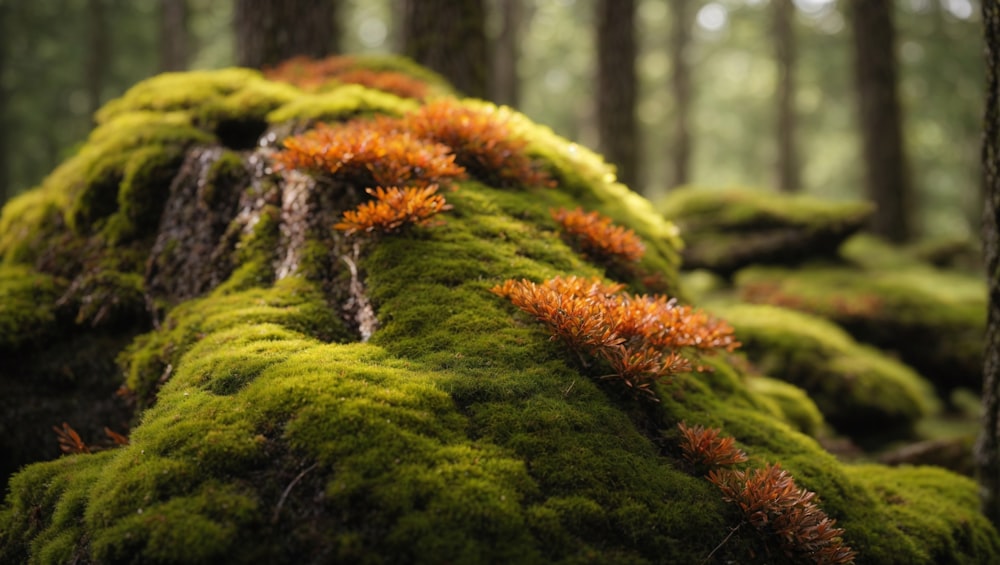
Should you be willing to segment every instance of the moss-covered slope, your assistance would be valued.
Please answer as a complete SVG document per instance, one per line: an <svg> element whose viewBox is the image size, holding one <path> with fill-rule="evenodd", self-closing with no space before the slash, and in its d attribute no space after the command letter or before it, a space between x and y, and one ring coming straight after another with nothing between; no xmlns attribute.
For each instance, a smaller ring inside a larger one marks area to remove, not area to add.
<svg viewBox="0 0 1000 565"><path fill-rule="evenodd" d="M707 269L726 276L750 264L794 265L806 259L834 255L841 242L861 228L871 212L871 205L861 202L832 202L801 195L794 196L744 188L712 189L701 187L685 187L672 192L659 203L658 207L664 216L679 226L686 244L683 254L685 269Z"/></svg>
<svg viewBox="0 0 1000 565"><path fill-rule="evenodd" d="M140 409L127 446L30 464L12 478L0 514L0 563L263 563L546 563L652 563L781 561L782 555L762 556L767 540L741 524L740 512L680 456L678 422L719 427L748 452L751 465L780 462L845 530L844 539L865 563L993 562L1000 558L1000 536L978 513L972 481L932 469L854 468L841 464L808 437L791 429L772 399L747 386L747 379L719 358L705 360L715 371L679 375L655 389L657 402L630 394L589 367L489 288L508 279L615 275L636 291L677 292L677 233L647 202L617 183L598 157L511 112L468 101L529 141L525 151L556 180L554 189L541 185L490 186L488 178L471 176L445 195L452 208L432 224L378 237L346 237L329 226L360 199L360 187L269 166L275 139L296 120L313 118L290 110L304 94L244 70L161 76L139 86L101 112L104 124L81 155L104 160L99 137L125 131L131 119L161 124L130 140L137 154L180 126L177 159L156 184L126 184L128 161L108 165L114 183L92 182L78 156L37 190L9 204L0 221L3 296L24 296L34 280L48 281L38 296L49 301L87 273L103 273L75 296L111 296L138 291L143 303L131 324L113 326L119 334L138 333L128 346L96 350L119 363ZM639 265L610 268L581 257L560 238L551 207L595 209L635 231L647 250ZM43 310L33 315L1 312L3 326L49 344L95 329L111 333L110 319L84 315L62 324ZM156 275L191 261L188 253L225 265L197 272L198 285ZM85 246L94 258L58 269L47 259L61 241ZM131 215L133 196L149 192L146 211L163 223ZM350 87L344 99L387 100ZM23 344L6 334L0 341L23 353ZM405 113L407 108L387 103L386 114ZM0 382L18 379L3 368Z"/></svg>
<svg viewBox="0 0 1000 565"><path fill-rule="evenodd" d="M889 257L877 265L818 265L796 270L756 267L745 269L736 275L735 284L743 300L775 304L816 314L836 322L859 340L893 352L934 384L944 399L957 387L977 391L981 388L982 346L986 320L986 289L982 278L972 275L936 269L916 261Z"/></svg>

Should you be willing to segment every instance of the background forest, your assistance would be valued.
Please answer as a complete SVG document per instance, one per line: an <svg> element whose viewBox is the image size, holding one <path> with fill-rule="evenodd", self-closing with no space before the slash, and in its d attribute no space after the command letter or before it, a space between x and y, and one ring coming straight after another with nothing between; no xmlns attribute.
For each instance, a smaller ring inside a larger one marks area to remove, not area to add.
<svg viewBox="0 0 1000 565"><path fill-rule="evenodd" d="M676 185L786 187L835 199L864 198L864 163L856 110L851 21L846 2L830 0L635 0L634 5L634 59L629 49L617 49L618 56L633 58L638 82L634 101L636 162L621 177L654 200ZM233 24L238 2L215 0L0 0L0 202L33 186L81 143L90 129L93 111L138 81L163 70L217 68L240 63ZM965 238L977 234L982 200L978 160L983 79L980 8L975 0L897 0L892 9L906 168L914 192L912 237ZM598 54L601 39L612 33L598 9L633 4L584 0L488 0L486 32L494 61L487 97L516 106L533 119L584 145L601 148L614 162L615 150L605 150L600 140ZM390 0L339 0L331 14L339 28L330 50L353 53L403 52L403 3ZM792 162L781 159L781 138L791 150ZM788 99L792 111L780 112L780 102Z"/></svg>

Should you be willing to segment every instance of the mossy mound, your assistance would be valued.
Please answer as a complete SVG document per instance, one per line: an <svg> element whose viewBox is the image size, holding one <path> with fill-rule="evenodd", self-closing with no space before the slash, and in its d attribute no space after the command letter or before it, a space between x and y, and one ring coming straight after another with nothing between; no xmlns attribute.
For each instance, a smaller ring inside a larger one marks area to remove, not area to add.
<svg viewBox="0 0 1000 565"><path fill-rule="evenodd" d="M97 207L72 225L45 221L70 215L76 195L93 188L84 177L67 174L10 204L0 221L3 262L13 266L1 295L20 296L38 274L73 281L79 271L54 269L44 260L53 244L83 239L96 260L131 276L129 286L97 276L92 292L139 291L144 307L131 326L76 316L57 334L37 335L47 345L114 327L129 337L128 346L94 348L90 353L119 361L141 408L127 446L28 465L11 479L0 515L0 563L412 562L417 563L624 563L746 561L762 556L763 538L740 524L740 513L680 455L678 422L719 427L749 453L751 466L780 461L802 487L818 492L823 509L844 528L844 540L868 563L993 562L1000 559L1000 536L977 511L973 483L945 472L846 467L785 422L814 420L775 405L796 393L764 394L748 388L745 377L718 358L705 359L712 372L681 374L655 388L656 399L638 398L606 380L488 289L507 279L621 273L578 256L560 237L549 211L554 207L596 209L641 237L647 253L624 281L632 291L677 293L677 232L644 200L618 183L600 158L511 112L477 102L461 102L503 120L557 186L493 186L479 177L459 181L440 222L374 238L354 239L329 228L340 214L360 201L361 188L294 171L275 172L267 165L281 124L267 124L254 143L231 144L218 132L218 119L253 124L293 105L300 94L245 70L189 75L168 75L138 86L102 114L112 121L163 112L195 133L173 170L155 222L141 223L135 239L95 237L125 205ZM196 272L193 282L158 275L192 262L189 256L220 259L225 266ZM7 316L17 328L36 319ZM233 110L235 100L248 100L244 113ZM2 367L0 383L17 380ZM26 418L20 426L49 426Z"/></svg>
<svg viewBox="0 0 1000 565"><path fill-rule="evenodd" d="M986 319L986 287L981 277L936 269L904 256L888 255L883 263L866 267L846 266L814 266L795 270L757 267L745 269L735 276L735 284L742 299L754 302L775 304L813 313L836 322L858 340L898 354L899 358L932 382L945 400L956 388L981 389L982 353Z"/></svg>
<svg viewBox="0 0 1000 565"><path fill-rule="evenodd" d="M859 202L833 202L800 195L793 196L751 189L709 189L698 187L686 187L671 192L657 207L664 216L679 225L686 245L683 254L684 269L707 269L726 276L750 264L794 265L805 259L835 255L838 247L845 239L861 228L871 212L871 205Z"/></svg>
<svg viewBox="0 0 1000 565"><path fill-rule="evenodd" d="M918 420L936 411L937 403L932 387L908 367L884 355L872 347L859 344L835 324L811 315L767 305L740 304L712 309L733 325L749 359L763 372L790 382L804 389L816 403L824 417L837 431L851 436L863 444L909 435Z"/></svg>

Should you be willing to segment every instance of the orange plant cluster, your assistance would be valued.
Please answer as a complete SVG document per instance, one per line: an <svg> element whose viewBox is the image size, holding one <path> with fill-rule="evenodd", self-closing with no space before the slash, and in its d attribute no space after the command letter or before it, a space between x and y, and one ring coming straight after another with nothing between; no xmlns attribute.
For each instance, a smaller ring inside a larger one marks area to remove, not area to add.
<svg viewBox="0 0 1000 565"><path fill-rule="evenodd" d="M839 565L853 563L856 554L842 539L843 529L835 527L836 520L831 519L813 501L815 493L797 486L792 476L777 463L765 467L743 471L728 469L710 471L708 479L722 491L724 500L737 505L743 514L744 520L761 533L766 542L772 543L787 557L795 562L810 562L820 564Z"/></svg>
<svg viewBox="0 0 1000 565"><path fill-rule="evenodd" d="M491 185L505 187L523 184L535 186L554 186L551 177L537 166L526 154L527 140L515 136L500 109L492 107L478 109L466 106L453 99L445 98L429 103L402 118L402 128L418 137L434 141L450 147L456 157L456 161L476 177Z"/></svg>
<svg viewBox="0 0 1000 565"><path fill-rule="evenodd" d="M61 451L66 454L74 454L91 453L95 451L99 451L106 448L99 446L89 446L82 439L78 432L67 423L63 422L62 427L54 426L52 428L56 435L59 445ZM105 433L115 446L124 445L128 445L129 441L127 437L114 431L107 427L104 428Z"/></svg>
<svg viewBox="0 0 1000 565"><path fill-rule="evenodd" d="M825 565L844 565L853 562L856 553L842 541L843 529L835 527L836 521L830 518L814 502L816 494L796 485L792 476L777 464L743 471L725 468L748 461L746 454L736 446L732 437L721 437L721 430L700 426L688 427L683 421L677 425L682 433L680 445L684 457L694 465L709 468L707 479L721 489L724 501L738 505L743 515L743 522L753 527L762 536L767 550L776 549L796 563L813 563Z"/></svg>
<svg viewBox="0 0 1000 565"><path fill-rule="evenodd" d="M645 252L645 248L633 230L614 225L610 219L595 211L586 213L579 207L572 211L560 208L551 210L551 215L562 227L571 244L580 252L597 260L606 260L621 259L628 262L640 261Z"/></svg>
<svg viewBox="0 0 1000 565"><path fill-rule="evenodd" d="M359 66L355 58L348 56L333 56L318 60L301 56L287 60L276 67L264 70L265 76L270 79L289 83L304 89L316 89L333 81L346 84L356 84L394 94L400 97L422 99L428 95L429 89L425 83L407 74L395 71L370 69Z"/></svg>
<svg viewBox="0 0 1000 565"><path fill-rule="evenodd" d="M516 306L544 324L554 338L561 339L576 352L605 361L611 366L613 373L604 377L619 380L634 391L645 393L655 399L652 385L677 373L692 370L692 363L682 353L692 349L706 351L719 349L732 350L739 345L729 325L662 296L631 295L622 291L624 285L603 283L598 279L571 277L557 277L539 284L524 280L508 280L490 290L495 294L507 298Z"/></svg>
<svg viewBox="0 0 1000 565"><path fill-rule="evenodd" d="M694 465L712 468L739 464L747 461L746 453L736 447L734 437L720 437L721 430L714 428L706 428L699 425L690 428L682 421L678 426L682 434L681 448L685 458Z"/></svg>
<svg viewBox="0 0 1000 565"><path fill-rule="evenodd" d="M465 176L465 170L458 165L446 146L416 137L400 130L394 120L382 118L374 120L355 120L336 125L318 124L315 129L283 140L285 149L274 154L272 160L280 169L297 169L328 174L341 181L363 187L413 186L446 185Z"/></svg>
<svg viewBox="0 0 1000 565"><path fill-rule="evenodd" d="M495 112L464 107L457 100L445 99L427 105L400 119L381 117L370 120L355 120L336 125L318 124L315 129L284 140L284 149L275 153L272 158L277 170L297 169L327 175L344 183L364 188L374 199L347 213L335 227L349 233L378 231L385 232L397 231L405 224L423 224L434 214L450 208L437 190L439 186L452 186L453 182L466 177L466 169L472 170L484 180L502 186L513 184L551 184L549 177L538 169L523 152L525 141L514 138L505 123Z"/></svg>
<svg viewBox="0 0 1000 565"><path fill-rule="evenodd" d="M366 189L366 192L373 196L374 200L363 203L355 210L345 212L342 221L334 225L335 229L343 231L348 235L358 232L369 232L376 231L384 233L396 232L407 224L424 225L438 212L450 209L443 196L437 193L438 185L430 185L426 187L397 187Z"/></svg>

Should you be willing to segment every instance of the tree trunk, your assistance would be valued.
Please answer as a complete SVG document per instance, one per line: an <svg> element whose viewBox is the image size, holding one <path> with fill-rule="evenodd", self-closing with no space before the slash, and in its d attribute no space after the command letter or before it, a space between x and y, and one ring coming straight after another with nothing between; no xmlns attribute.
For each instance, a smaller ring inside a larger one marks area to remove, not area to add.
<svg viewBox="0 0 1000 565"><path fill-rule="evenodd" d="M189 13L187 4L187 0L160 0L160 72L181 71L187 68L190 49L190 36L188 22Z"/></svg>
<svg viewBox="0 0 1000 565"><path fill-rule="evenodd" d="M11 126L8 120L7 109L9 96L6 83L0 79L0 208L8 200L11 182L11 178L9 162L9 147L8 142ZM9 10L6 2L0 0L0 34L3 38L0 42L0 77L4 77L7 66L8 49L7 42L11 36L9 28Z"/></svg>
<svg viewBox="0 0 1000 565"><path fill-rule="evenodd" d="M987 79L982 148L983 182L986 194L983 219L983 251L989 287L989 302L984 361L983 406L983 425L975 450L984 513L995 525L1000 526L1000 436L1000 228L1000 117L1000 9L1000 4L985 0L982 4L986 47L986 75Z"/></svg>
<svg viewBox="0 0 1000 565"><path fill-rule="evenodd" d="M339 48L339 35L337 27L339 0L236 0L234 15L237 65L258 68L273 66L293 56L305 56L320 58L337 52Z"/></svg>
<svg viewBox="0 0 1000 565"><path fill-rule="evenodd" d="M672 67L671 86L674 102L674 127L672 153L669 158L673 165L673 175L670 186L680 186L688 183L690 178L690 165L692 153L692 146L690 120L692 91L688 51L690 43L692 22L690 0L675 0L671 5L673 9L671 40L671 59Z"/></svg>
<svg viewBox="0 0 1000 565"><path fill-rule="evenodd" d="M441 74L458 90L468 96L486 98L489 93L490 62L485 29L486 17L484 0L403 0L404 4L402 33L405 55Z"/></svg>
<svg viewBox="0 0 1000 565"><path fill-rule="evenodd" d="M794 26L795 6L792 0L775 0L774 9L774 27L776 55L778 71L777 98L777 128L778 154L777 158L778 188L783 192L798 192L801 188L798 157L795 140L796 123L795 102L795 66L796 56Z"/></svg>
<svg viewBox="0 0 1000 565"><path fill-rule="evenodd" d="M892 16L893 0L850 0L847 9L853 31L855 74L867 193L877 207L871 223L872 231L896 243L908 240L912 234L910 216L913 197L910 184L902 134L902 115L897 88L897 67L895 55L895 34Z"/></svg>
<svg viewBox="0 0 1000 565"><path fill-rule="evenodd" d="M636 118L637 91L635 23L635 0L598 0L597 16L597 120L600 152L618 169L618 177L621 182L633 188L638 187L638 146Z"/></svg>
<svg viewBox="0 0 1000 565"><path fill-rule="evenodd" d="M498 104L504 104L514 107L519 106L520 81L518 70L520 34L524 17L524 9L523 0L497 0L502 27L494 45L492 93L493 100Z"/></svg>
<svg viewBox="0 0 1000 565"><path fill-rule="evenodd" d="M109 33L105 8L105 0L87 0L87 18L89 38L89 47L86 60L84 82L86 88L89 114L92 118L101 105L104 83L105 69L109 62L110 56Z"/></svg>

